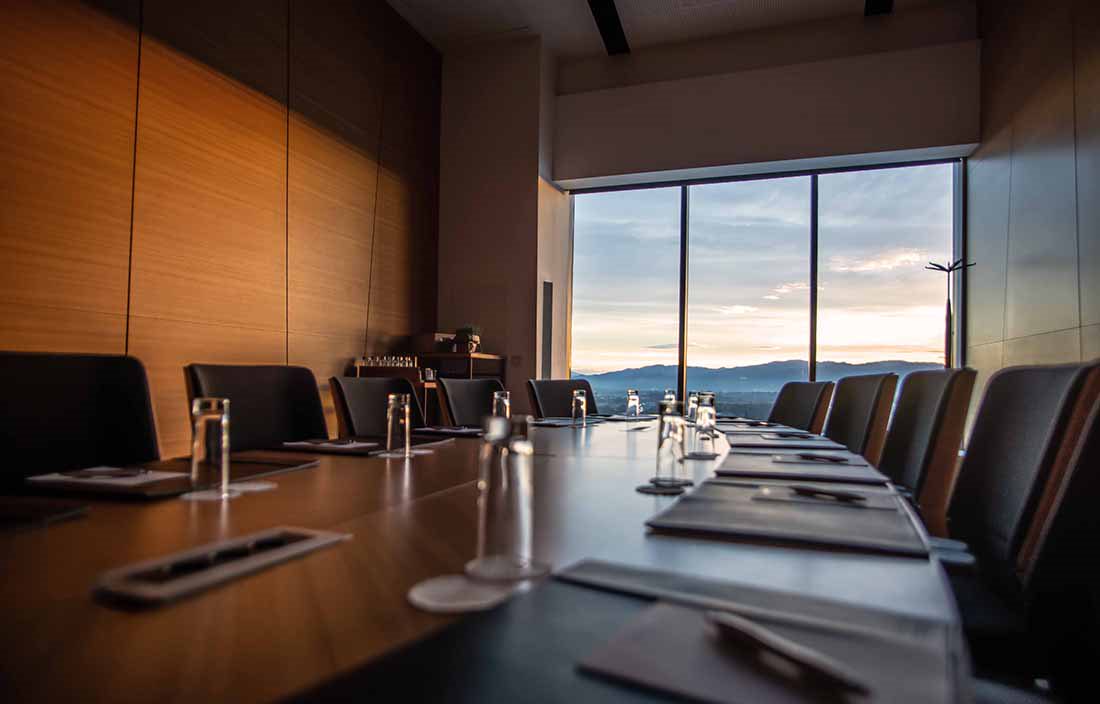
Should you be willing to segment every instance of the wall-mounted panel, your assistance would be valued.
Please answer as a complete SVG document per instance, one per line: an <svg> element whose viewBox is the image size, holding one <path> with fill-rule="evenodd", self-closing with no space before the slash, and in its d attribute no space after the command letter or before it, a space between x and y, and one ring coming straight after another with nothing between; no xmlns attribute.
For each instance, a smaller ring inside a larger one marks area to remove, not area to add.
<svg viewBox="0 0 1100 704"><path fill-rule="evenodd" d="M0 244L0 348L122 353L125 341L135 103L138 55L137 2L99 3L103 8L74 1L13 0L0 7Z"/></svg>
<svg viewBox="0 0 1100 704"><path fill-rule="evenodd" d="M374 257L371 286L371 304L367 345L369 350L383 350L402 343L409 335L429 331L436 319L438 197L439 115L440 65L435 51L391 10L387 10L386 79L381 147L381 161ZM417 81L406 80L409 75L419 76Z"/></svg>
<svg viewBox="0 0 1100 704"><path fill-rule="evenodd" d="M1072 362L1090 358L1094 339L1093 316L1100 315L1100 210L1093 195L1100 186L1100 33L1100 6L1087 0L1032 0L1010 3L987 0L981 3L983 144L972 159L968 171L968 252L977 265L968 278L969 353L982 355L967 362L988 364L992 357L982 351L1004 346L999 365ZM1008 228L1005 274L995 271L1001 232ZM997 297L1004 295L1003 331L999 332Z"/></svg>
<svg viewBox="0 0 1100 704"><path fill-rule="evenodd" d="M291 47L288 220L288 363L311 367L318 382L330 432L337 430L328 377L344 374L352 359L364 354L378 190L379 150L384 89L384 17L379 3L348 0L320 4L295 0L291 5Z"/></svg>
<svg viewBox="0 0 1100 704"><path fill-rule="evenodd" d="M136 161L131 309L131 351L161 371L150 374L165 452L184 450L176 441L188 435L182 400L184 392L182 373L168 372L168 367L186 362L286 362L286 223L287 113L285 103L286 69L286 4L253 0L243 3L179 3L151 0L145 6ZM195 333L208 340L174 348L167 343Z"/></svg>
<svg viewBox="0 0 1100 704"><path fill-rule="evenodd" d="M1075 174L1073 54L1071 41L1072 29L1068 4L1060 6L1043 8L1044 21L1032 23L1027 42L1018 46L1018 54L1027 71L1020 71L1014 88L1027 90L1013 119L1010 219L1005 334L1009 339L1079 326L1077 278L1066 274L1077 270L1077 236Z"/></svg>
<svg viewBox="0 0 1100 704"><path fill-rule="evenodd" d="M1100 324L1100 4L1092 0L1076 0L1074 7L1074 64L1076 84L1076 126L1077 206L1080 255L1081 308L1082 325Z"/></svg>
<svg viewBox="0 0 1100 704"><path fill-rule="evenodd" d="M153 398L162 458L189 455L191 432L183 366L192 363L256 364L283 364L286 359L286 334L281 331L272 331L190 322L133 317L130 326L130 353L140 359L146 367Z"/></svg>
<svg viewBox="0 0 1100 704"><path fill-rule="evenodd" d="M966 251L968 260L976 265L967 271L967 345L979 345L1004 339L1005 296L1011 178L1011 128L1006 128L986 139L981 149L967 162L967 236Z"/></svg>

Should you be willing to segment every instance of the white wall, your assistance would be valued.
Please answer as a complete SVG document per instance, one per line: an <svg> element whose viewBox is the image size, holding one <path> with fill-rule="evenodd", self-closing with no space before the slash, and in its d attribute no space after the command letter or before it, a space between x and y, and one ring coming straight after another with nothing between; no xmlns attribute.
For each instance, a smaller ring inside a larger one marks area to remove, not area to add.
<svg viewBox="0 0 1100 704"><path fill-rule="evenodd" d="M569 189L601 184L590 179L692 169L976 144L979 139L979 91L980 45L977 40L669 81L654 82L557 96L554 160L554 180Z"/></svg>

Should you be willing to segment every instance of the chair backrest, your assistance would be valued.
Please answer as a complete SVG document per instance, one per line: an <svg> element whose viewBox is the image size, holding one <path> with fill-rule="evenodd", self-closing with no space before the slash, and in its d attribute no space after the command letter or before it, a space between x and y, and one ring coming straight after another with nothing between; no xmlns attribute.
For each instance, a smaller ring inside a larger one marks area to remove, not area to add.
<svg viewBox="0 0 1100 704"><path fill-rule="evenodd" d="M585 379L541 380L529 379L527 385L531 406L537 418L556 417L569 417L572 413L572 394L574 390L585 390L587 398L587 413L591 415L598 413L595 396L589 382Z"/></svg>
<svg viewBox="0 0 1100 704"><path fill-rule="evenodd" d="M862 455L872 464L877 465L880 458L898 378L895 373L843 377L837 381L832 403L824 428L824 435L836 442L846 446L852 452Z"/></svg>
<svg viewBox="0 0 1100 704"><path fill-rule="evenodd" d="M5 400L0 416L0 440L6 452L5 469L0 475L0 485L17 486L26 476L103 465L118 466L158 460L159 456L154 419L146 373L140 361L132 357L100 355L0 352L0 388L4 388Z"/></svg>
<svg viewBox="0 0 1100 704"><path fill-rule="evenodd" d="M413 428L424 426L423 412L413 385L408 379L396 377L359 378L353 377L331 377L330 382L339 428L339 437L382 437L386 435L388 394L410 394L410 421Z"/></svg>
<svg viewBox="0 0 1100 704"><path fill-rule="evenodd" d="M491 413L493 392L505 390L500 381L496 379L442 379L438 381L451 421L457 426L480 426L484 417Z"/></svg>
<svg viewBox="0 0 1100 704"><path fill-rule="evenodd" d="M959 465L958 455L976 373L973 369L938 369L912 372L903 379L878 468L895 483L911 490L930 530L935 534L943 534L947 499Z"/></svg>
<svg viewBox="0 0 1100 704"><path fill-rule="evenodd" d="M996 586L1004 590L1015 590L1019 584L1016 562L1043 492L1066 438L1065 432L1080 392L1096 365L1064 365L1012 367L998 371L989 379L972 431L948 510L950 536L968 542L971 551L979 560L984 575Z"/></svg>
<svg viewBox="0 0 1100 704"><path fill-rule="evenodd" d="M278 448L284 442L329 437L317 384L313 374L308 368L282 365L233 365L191 364L184 368L188 392L188 418L190 418L190 402L197 397L230 398L230 446L232 451Z"/></svg>
<svg viewBox="0 0 1100 704"><path fill-rule="evenodd" d="M834 384L830 381L823 382L787 382L779 391L767 420L771 422L816 433L820 432L832 396Z"/></svg>
<svg viewBox="0 0 1100 704"><path fill-rule="evenodd" d="M1100 570L1096 566L1095 541L1100 532L1100 440L1100 399L1093 393L1091 407L1077 434L1069 431L1066 445L1072 446L1066 470L1052 486L1054 490L1049 514L1036 531L1033 554L1022 577L1038 652L1045 656L1055 692L1071 700L1090 701L1095 695L1095 664L1100 654ZM1075 700L1067 695L1082 692L1090 693Z"/></svg>

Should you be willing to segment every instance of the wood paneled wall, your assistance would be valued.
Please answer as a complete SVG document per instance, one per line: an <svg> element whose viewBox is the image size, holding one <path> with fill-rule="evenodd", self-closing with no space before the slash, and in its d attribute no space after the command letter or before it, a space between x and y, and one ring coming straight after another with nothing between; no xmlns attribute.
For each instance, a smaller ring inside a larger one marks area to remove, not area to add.
<svg viewBox="0 0 1100 704"><path fill-rule="evenodd" d="M314 369L335 432L327 380L363 352L396 349L413 333L435 329L440 56L383 1L234 0L101 0L97 2L17 0L0 8L0 219L0 348L131 353L148 367L164 456L186 453L189 434L182 367L189 362L299 364Z"/></svg>
<svg viewBox="0 0 1100 704"><path fill-rule="evenodd" d="M1002 366L1087 360L1100 356L1100 163L1100 5L1092 0L1016 0L982 2L979 9L982 37L982 146L967 163L968 255L977 265L969 272L967 294L967 362L985 376Z"/></svg>

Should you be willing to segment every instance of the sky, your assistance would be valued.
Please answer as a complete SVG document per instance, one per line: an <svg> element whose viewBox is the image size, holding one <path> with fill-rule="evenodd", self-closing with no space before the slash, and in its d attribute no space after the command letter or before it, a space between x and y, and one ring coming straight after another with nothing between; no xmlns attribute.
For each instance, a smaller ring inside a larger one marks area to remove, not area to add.
<svg viewBox="0 0 1100 704"><path fill-rule="evenodd" d="M938 165L819 175L819 263L818 360L861 362L890 359L942 362L945 274L923 269L928 261L945 262L952 256L952 166ZM688 359L689 366L726 367L808 357L810 177L785 178L694 186L690 188ZM592 373L656 364L676 364L678 328L679 187L575 195L572 355L573 371Z"/></svg>

